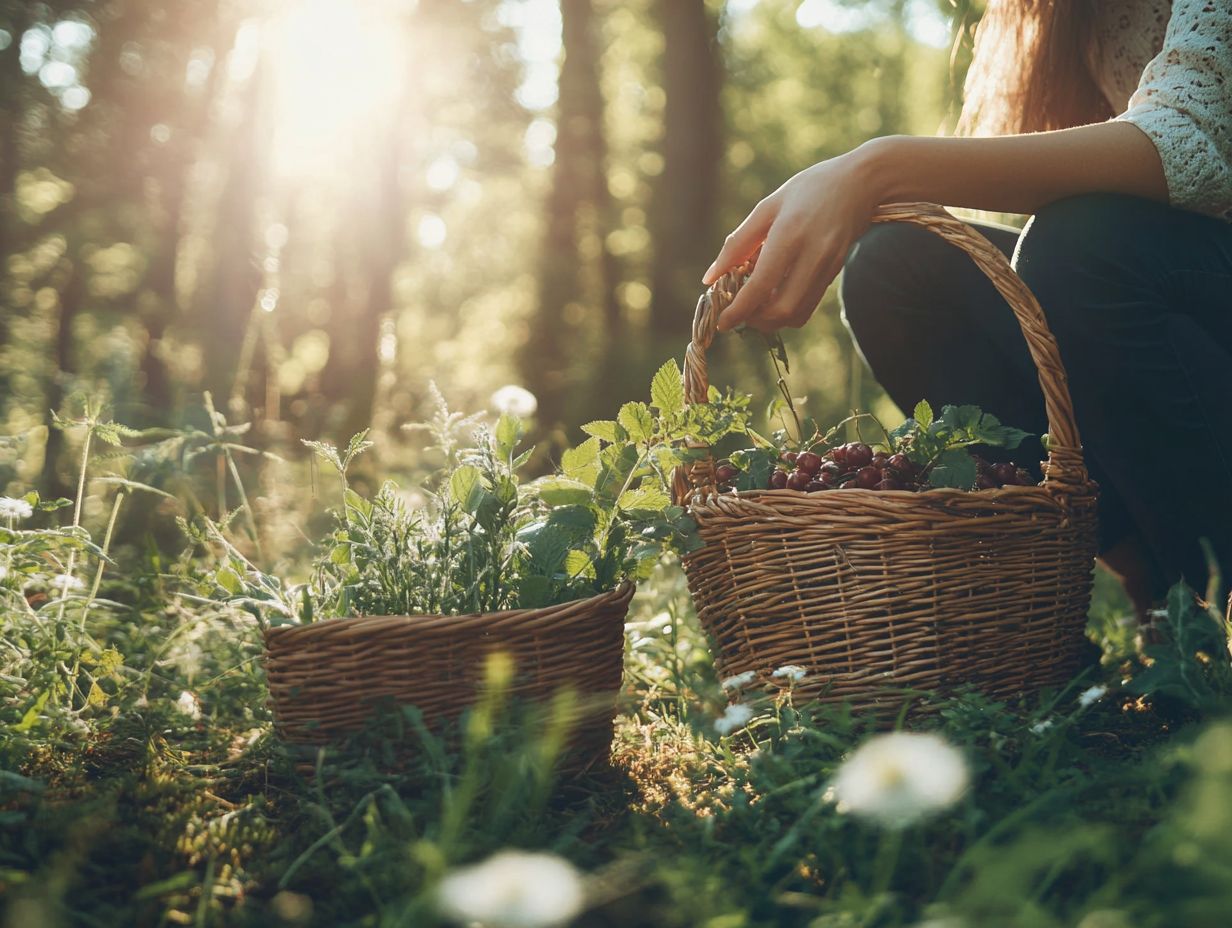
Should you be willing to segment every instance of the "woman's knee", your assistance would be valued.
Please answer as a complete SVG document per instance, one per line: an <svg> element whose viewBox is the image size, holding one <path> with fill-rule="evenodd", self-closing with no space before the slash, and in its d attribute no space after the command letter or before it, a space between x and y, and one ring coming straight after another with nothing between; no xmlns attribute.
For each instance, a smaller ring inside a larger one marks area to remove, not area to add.
<svg viewBox="0 0 1232 928"><path fill-rule="evenodd" d="M848 254L840 281L839 294L842 318L848 327L854 331L874 328L901 314L905 308L904 295L912 292L917 263L922 255L934 249L938 239L926 230L902 223L880 223L872 226L856 243Z"/></svg>
<svg viewBox="0 0 1232 928"><path fill-rule="evenodd" d="M1123 322L1114 306L1127 287L1145 285L1150 262L1148 247L1164 206L1137 198L1111 194L1089 194L1061 200L1040 209L1026 226L1014 257L1014 268L1035 295L1064 354L1100 337Z"/></svg>

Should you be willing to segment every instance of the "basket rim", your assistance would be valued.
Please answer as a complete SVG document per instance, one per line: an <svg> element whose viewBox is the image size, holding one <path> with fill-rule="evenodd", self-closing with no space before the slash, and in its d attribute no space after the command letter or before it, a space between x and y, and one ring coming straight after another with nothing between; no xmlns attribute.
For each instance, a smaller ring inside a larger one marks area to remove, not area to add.
<svg viewBox="0 0 1232 928"><path fill-rule="evenodd" d="M553 621L575 619L598 610L619 606L626 610L635 590L635 583L625 579L612 590L544 607L501 610L491 612L454 615L424 614L350 616L318 620L310 623L274 626L264 630L264 640L267 646L293 638L298 640L317 638L358 636L390 628L414 625L416 630L428 633L467 632L549 623Z"/></svg>

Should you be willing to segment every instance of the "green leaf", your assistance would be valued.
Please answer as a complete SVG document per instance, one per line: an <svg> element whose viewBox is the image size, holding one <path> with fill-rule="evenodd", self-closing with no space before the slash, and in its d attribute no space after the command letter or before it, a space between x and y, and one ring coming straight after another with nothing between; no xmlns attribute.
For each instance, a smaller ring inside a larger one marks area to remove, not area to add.
<svg viewBox="0 0 1232 928"><path fill-rule="evenodd" d="M735 489L743 491L766 489L771 474L775 468L778 457L777 449L756 448L758 449L741 449L731 455L730 460L740 471L734 482Z"/></svg>
<svg viewBox="0 0 1232 928"><path fill-rule="evenodd" d="M584 577L593 578L595 574L595 568L592 560L588 554L581 550L574 549L569 552L564 563L564 572L570 577Z"/></svg>
<svg viewBox="0 0 1232 928"><path fill-rule="evenodd" d="M944 487L968 490L974 485L977 475L977 469L974 461L966 450L960 448L946 451L940 455L929 474L929 483L935 487Z"/></svg>
<svg viewBox="0 0 1232 928"><path fill-rule="evenodd" d="M925 400L921 399L916 405L912 416L922 429L928 429L932 424L934 420L934 414L930 404Z"/></svg>
<svg viewBox="0 0 1232 928"><path fill-rule="evenodd" d="M591 502L594 492L591 487L584 483L567 477L554 476L537 479L528 485L528 489L535 493L549 506L564 506L583 505Z"/></svg>
<svg viewBox="0 0 1232 928"><path fill-rule="evenodd" d="M651 402L663 416L669 416L682 411L686 403L681 371L674 359L668 359L655 374L651 383Z"/></svg>
<svg viewBox="0 0 1232 928"><path fill-rule="evenodd" d="M600 472L594 488L595 497L604 505L611 505L622 491L630 475L640 459L636 448L630 445L612 445L603 449L600 455Z"/></svg>
<svg viewBox="0 0 1232 928"><path fill-rule="evenodd" d="M593 538L598 524L598 515L591 507L582 505L556 507L548 514L547 523L563 531L575 546Z"/></svg>
<svg viewBox="0 0 1232 928"><path fill-rule="evenodd" d="M520 418L510 413L503 413L498 420L494 431L495 449L498 456L503 459L510 458L524 431L522 422Z"/></svg>
<svg viewBox="0 0 1232 928"><path fill-rule="evenodd" d="M617 508L626 511L660 512L666 509L671 503L670 497L660 487L644 484L638 487L625 491L617 501Z"/></svg>
<svg viewBox="0 0 1232 928"><path fill-rule="evenodd" d="M225 566L219 568L215 575L215 580L224 590L233 595L237 595L241 592L243 585L241 577L229 567Z"/></svg>
<svg viewBox="0 0 1232 928"><path fill-rule="evenodd" d="M474 514L479 508L486 494L481 471L473 465L461 465L451 475L449 484L451 496L466 513Z"/></svg>
<svg viewBox="0 0 1232 928"><path fill-rule="evenodd" d="M621 408L618 415L618 422L627 432L630 440L636 443L649 441L654 435L654 416L648 405L639 401L625 403Z"/></svg>
<svg viewBox="0 0 1232 928"><path fill-rule="evenodd" d="M599 438L593 436L574 448L567 449L562 455L561 468L564 475L592 487L599 474L599 458L601 447Z"/></svg>
<svg viewBox="0 0 1232 928"><path fill-rule="evenodd" d="M611 443L627 441L628 436L624 429L614 420L595 420L582 426L583 431L592 436Z"/></svg>

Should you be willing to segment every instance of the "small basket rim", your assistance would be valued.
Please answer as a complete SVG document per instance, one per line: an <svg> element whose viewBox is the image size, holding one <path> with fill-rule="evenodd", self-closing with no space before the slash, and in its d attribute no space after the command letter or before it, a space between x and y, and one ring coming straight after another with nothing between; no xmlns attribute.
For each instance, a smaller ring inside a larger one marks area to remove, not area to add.
<svg viewBox="0 0 1232 928"><path fill-rule="evenodd" d="M267 646L288 638L343 637L368 634L386 627L403 626L414 623L418 632L437 633L464 631L472 632L477 629L497 629L562 618L575 618L575 614L586 614L598 609L621 605L627 606L635 591L635 583L626 579L611 590L545 607L510 609L491 612L450 615L435 614L363 615L324 619L307 623L274 626L264 630L264 640Z"/></svg>

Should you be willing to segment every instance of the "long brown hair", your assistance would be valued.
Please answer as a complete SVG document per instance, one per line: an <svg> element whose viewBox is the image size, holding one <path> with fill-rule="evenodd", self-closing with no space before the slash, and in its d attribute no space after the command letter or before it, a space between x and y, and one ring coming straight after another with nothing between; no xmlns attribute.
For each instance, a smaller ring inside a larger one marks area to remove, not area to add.
<svg viewBox="0 0 1232 928"><path fill-rule="evenodd" d="M1096 0L991 0L977 29L973 57L964 88L964 105L956 130L963 135L1011 134L1065 128L1106 120L1115 114L1091 74L1089 54Z"/></svg>

